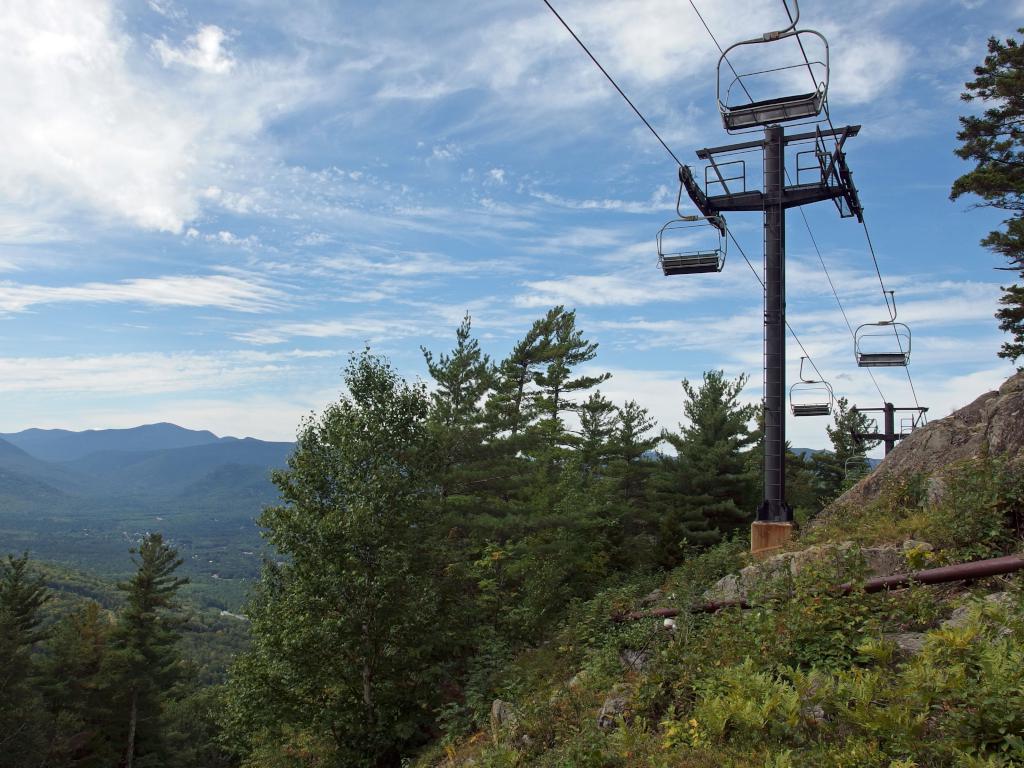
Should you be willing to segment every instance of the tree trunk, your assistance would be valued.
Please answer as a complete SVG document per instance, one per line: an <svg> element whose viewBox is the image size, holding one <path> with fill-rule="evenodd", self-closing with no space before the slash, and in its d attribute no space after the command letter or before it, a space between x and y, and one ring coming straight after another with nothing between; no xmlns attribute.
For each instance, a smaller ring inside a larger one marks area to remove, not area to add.
<svg viewBox="0 0 1024 768"><path fill-rule="evenodd" d="M368 652L363 659L361 675L363 703L366 710L368 723L374 722L374 710L372 692L372 672L370 664L370 656ZM364 645L366 649L370 649L368 625L365 622L362 626Z"/></svg>
<svg viewBox="0 0 1024 768"><path fill-rule="evenodd" d="M132 768L135 748L135 738L137 719L137 700L138 696L137 691L133 690L131 701L131 711L127 746L125 764L126 768Z"/></svg>

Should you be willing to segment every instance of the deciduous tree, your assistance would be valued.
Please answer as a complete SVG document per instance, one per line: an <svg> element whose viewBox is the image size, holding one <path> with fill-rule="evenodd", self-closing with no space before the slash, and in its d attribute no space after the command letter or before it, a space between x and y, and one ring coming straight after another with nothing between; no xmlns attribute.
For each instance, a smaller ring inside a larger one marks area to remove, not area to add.
<svg viewBox="0 0 1024 768"><path fill-rule="evenodd" d="M430 401L423 385L404 383L387 362L367 351L351 360L344 374L349 393L303 424L287 469L273 475L284 503L264 511L259 520L283 562L268 565L251 608L253 647L233 668L229 688L229 730L243 753L282 756L307 753L331 766L392 766L408 747L424 737L439 699L439 668L457 644L450 644L438 583L443 565L436 557L437 461L427 422Z"/></svg>

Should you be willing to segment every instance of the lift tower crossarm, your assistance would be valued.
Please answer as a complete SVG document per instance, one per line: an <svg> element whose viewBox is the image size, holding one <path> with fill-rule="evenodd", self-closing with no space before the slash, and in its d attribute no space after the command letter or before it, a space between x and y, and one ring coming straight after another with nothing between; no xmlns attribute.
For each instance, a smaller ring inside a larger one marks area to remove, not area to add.
<svg viewBox="0 0 1024 768"><path fill-rule="evenodd" d="M897 432L895 428L895 412L915 412L922 416L927 413L929 407L896 407L889 403L885 403L884 407L878 408L867 408L853 407L852 412L856 413L881 412L884 416L884 431L878 432L856 432L851 430L850 435L856 441L875 440L885 443L885 456L889 454L894 447L896 442L906 436L902 431Z"/></svg>
<svg viewBox="0 0 1024 768"><path fill-rule="evenodd" d="M781 137L781 146L814 140L816 143L830 137L835 139L835 148L827 154L828 161L821 160L821 176L818 182L802 184L783 184L772 204L788 209L826 200L834 200L838 206L844 199L850 212L860 219L863 211L842 150L847 139L858 135L861 126L854 125L789 135ZM722 176L714 156L752 149L767 149L767 140L763 139L704 149L696 151L698 158L708 160L724 193L711 196L697 184L688 168L685 179L681 169L680 178L693 202L706 215L713 215L706 211L763 211L768 203L764 192L757 190L731 192Z"/></svg>
<svg viewBox="0 0 1024 768"><path fill-rule="evenodd" d="M858 125L852 125L839 128L810 132L806 132L784 136L784 143L788 145L795 142L807 141L822 137L842 136L845 132L847 137L854 137L858 135L862 126ZM699 159L708 160L714 155L734 152L747 149L760 148L765 145L765 139L759 139L735 144L696 150L695 154Z"/></svg>

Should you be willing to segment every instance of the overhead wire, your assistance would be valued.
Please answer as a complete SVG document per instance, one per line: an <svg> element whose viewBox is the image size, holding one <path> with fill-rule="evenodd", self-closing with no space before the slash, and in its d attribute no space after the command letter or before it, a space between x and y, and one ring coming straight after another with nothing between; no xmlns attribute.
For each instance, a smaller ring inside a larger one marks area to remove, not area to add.
<svg viewBox="0 0 1024 768"><path fill-rule="evenodd" d="M655 137L668 153L680 167L683 164L646 118L634 104L588 48L548 0L543 0L544 3L585 52Z"/></svg>
<svg viewBox="0 0 1024 768"><path fill-rule="evenodd" d="M892 321L895 321L895 302L890 306L889 292L886 288L880 269L877 257L863 211L862 209L860 217L860 222L863 228L868 246L869 251L879 282L886 308ZM797 40L804 61L812 80L813 85L817 85L812 67L803 44L798 35ZM916 391L908 365L903 365L904 369L916 408L920 409L919 403ZM901 354L904 354L903 344L898 331L894 326L893 330L897 345ZM825 114L826 119L834 135L835 128L832 122L831 116L826 106ZM793 16L786 0L782 0L788 18L793 22ZM804 214L804 220L810 235L810 227ZM877 382L875 382L876 388L881 396L881 391L878 387ZM883 395L883 402L887 402L884 397ZM690 0L692 6L694 0ZM822 265L824 269L824 263L822 260ZM874 377L872 373L872 379L874 382ZM813 243L813 234L811 237ZM819 251L819 259L821 258ZM817 247L815 243L816 251ZM849 327L848 319L847 323Z"/></svg>
<svg viewBox="0 0 1024 768"><path fill-rule="evenodd" d="M800 212L813 247L816 253L832 293L853 341L856 342L856 334L839 297L838 293L809 224L806 214L801 206ZM878 382L873 373L870 369L865 369L879 394L883 402L888 402L883 393Z"/></svg>
<svg viewBox="0 0 1024 768"><path fill-rule="evenodd" d="M836 290L812 231L806 214L801 208L800 212L805 226L838 306L852 338L856 341L856 335ZM753 99L732 63L725 54L724 50L706 22L693 0L688 1L703 25L709 36L722 55L723 59L752 103ZM889 303L879 266L868 234L869 247L888 310ZM802 42L798 35L797 40L804 61L809 73L814 81L814 75L812 67ZM910 387L914 398L915 406L920 407L918 402L915 388L908 368L904 366ZM868 374L883 401L887 402L878 382L872 371L868 370ZM794 19L786 0L782 0L788 18L792 24ZM834 134L835 129L827 109L826 118ZM897 341L903 353L902 343L897 333ZM864 224L865 234L869 232Z"/></svg>
<svg viewBox="0 0 1024 768"><path fill-rule="evenodd" d="M691 7L723 57L736 79L742 89L752 103L754 100L742 79L737 72L730 61L725 56L725 52L694 2L694 0L689 0Z"/></svg>
<svg viewBox="0 0 1024 768"><path fill-rule="evenodd" d="M729 238L738 250L757 281L758 281L763 289L765 288L764 282L732 231L728 230ZM820 379L825 380L823 376L797 334L787 319L785 323L788 330Z"/></svg>
<svg viewBox="0 0 1024 768"><path fill-rule="evenodd" d="M574 31L548 0L543 0L543 2L613 86L677 164L681 168L684 164L662 138L651 124L630 99ZM764 291L764 282L731 231L728 230L729 237L738 249L760 285ZM786 324L787 328L805 355L819 377L824 379L816 365L787 319ZM724 52L693 2L689 0L691 5L720 51ZM752 98L746 88L741 82L742 87L748 98Z"/></svg>
<svg viewBox="0 0 1024 768"><path fill-rule="evenodd" d="M749 100L753 103L754 99L743 80L725 53L725 51L712 31L698 8L693 0L688 0L691 7L711 39L722 56L722 58L733 74L736 80ZM730 230L730 238L738 249L757 280L764 290L764 283L736 239ZM819 378L824 378L818 369L812 358L808 354L787 320L786 323L787 327L811 364ZM787 4L786 9L791 22L793 19ZM757 147L743 152L749 152L760 151ZM875 382L876 390L878 387L877 382ZM878 393L882 394L880 388ZM871 379L874 381L873 374ZM806 216L804 218L806 224ZM847 322L848 327L850 322ZM808 61L808 68L810 66ZM809 225L808 232L810 232ZM845 318L845 311L843 313Z"/></svg>

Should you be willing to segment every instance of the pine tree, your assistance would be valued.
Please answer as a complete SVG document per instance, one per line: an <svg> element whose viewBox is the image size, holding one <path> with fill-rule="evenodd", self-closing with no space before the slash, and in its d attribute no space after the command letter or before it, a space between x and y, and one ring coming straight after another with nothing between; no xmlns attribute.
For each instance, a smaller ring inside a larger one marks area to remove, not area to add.
<svg viewBox="0 0 1024 768"><path fill-rule="evenodd" d="M131 550L136 571L132 578L117 585L125 597L125 605L112 632L105 660L112 706L116 719L113 725L116 743L120 745L121 765L126 768L167 765L170 761L164 742L163 706L173 687L181 678L180 658L176 647L180 637L183 618L175 600L176 592L189 581L174 574L183 561L158 532L145 535L139 546Z"/></svg>
<svg viewBox="0 0 1024 768"><path fill-rule="evenodd" d="M755 406L739 404L739 395L746 383L746 375L734 380L727 380L723 371L704 372L702 383L696 387L687 380L682 383L685 395L684 414L687 418L679 433L665 432L662 436L677 450L677 456L660 463L658 486L662 518L661 535L662 560L667 564L674 564L680 556L685 542L692 544L715 543L728 533L745 526L754 516L756 480L749 463L747 451L757 439L747 426L756 414Z"/></svg>
<svg viewBox="0 0 1024 768"><path fill-rule="evenodd" d="M444 504L454 497L456 507L475 506L481 502L481 494L494 478L493 446L487 444L490 431L484 417L483 399L494 383L495 369L488 356L481 351L478 341L471 336L471 319L468 312L456 332L456 344L452 352L435 357L433 353L421 346L430 375L438 385L431 395L429 424L440 464L440 496Z"/></svg>
<svg viewBox="0 0 1024 768"><path fill-rule="evenodd" d="M579 366L596 358L598 344L584 339L581 330L577 328L575 310L567 311L560 305L551 309L541 322L546 340L545 347L547 366L535 379L542 392L540 406L547 419L558 420L563 412L577 410L579 406L572 398L573 394L591 389L610 378L610 372L594 376L574 375Z"/></svg>
<svg viewBox="0 0 1024 768"><path fill-rule="evenodd" d="M580 428L577 440L577 448L584 471L588 474L607 474L609 461L616 447L614 440L619 424L619 414L614 404L599 392L595 392L579 406L578 411L580 422Z"/></svg>
<svg viewBox="0 0 1024 768"><path fill-rule="evenodd" d="M0 561L0 768L18 768L44 764L48 718L34 683L33 647L44 635L41 626L40 609L51 597L41 578L32 576L29 571L28 554L18 558L8 555L5 563Z"/></svg>
<svg viewBox="0 0 1024 768"><path fill-rule="evenodd" d="M55 718L55 731L50 748L50 760L55 765L73 765L77 768L104 768L118 763L120 744L112 743L109 725L113 720L108 698L109 688L105 683L103 674L113 624L106 612L92 600L57 623L47 642L40 677L47 708Z"/></svg>
<svg viewBox="0 0 1024 768"><path fill-rule="evenodd" d="M651 502L650 479L659 460L649 455L662 439L654 432L655 424L648 411L631 399L619 410L615 430L611 438L610 456L608 472L613 481L618 525L614 535L615 547L614 559L617 567L625 569L653 564L655 558L655 545L659 517Z"/></svg>
<svg viewBox="0 0 1024 768"><path fill-rule="evenodd" d="M498 366L494 389L487 401L487 411L492 433L497 434L507 433L512 442L530 425L537 415L536 391L533 386L548 356L548 344L544 320L537 320L522 339L517 342L510 354Z"/></svg>
<svg viewBox="0 0 1024 768"><path fill-rule="evenodd" d="M1011 269L1024 279L1024 104L1024 49L1013 39L1001 41L993 37L988 40L988 53L982 65L974 68L975 79L966 83L962 99L967 102L982 101L987 107L983 114L960 117L961 129L956 136L963 144L954 152L963 159L976 161L975 168L957 179L952 186L951 200L966 194L974 194L982 199L981 206L1011 212L1011 217L1004 222L1005 228L991 232L981 241L983 245L1006 257ZM1024 357L1024 285L1018 284L1002 288L1001 307L996 313L1000 328L1012 337L1002 345L999 356L1014 361Z"/></svg>

